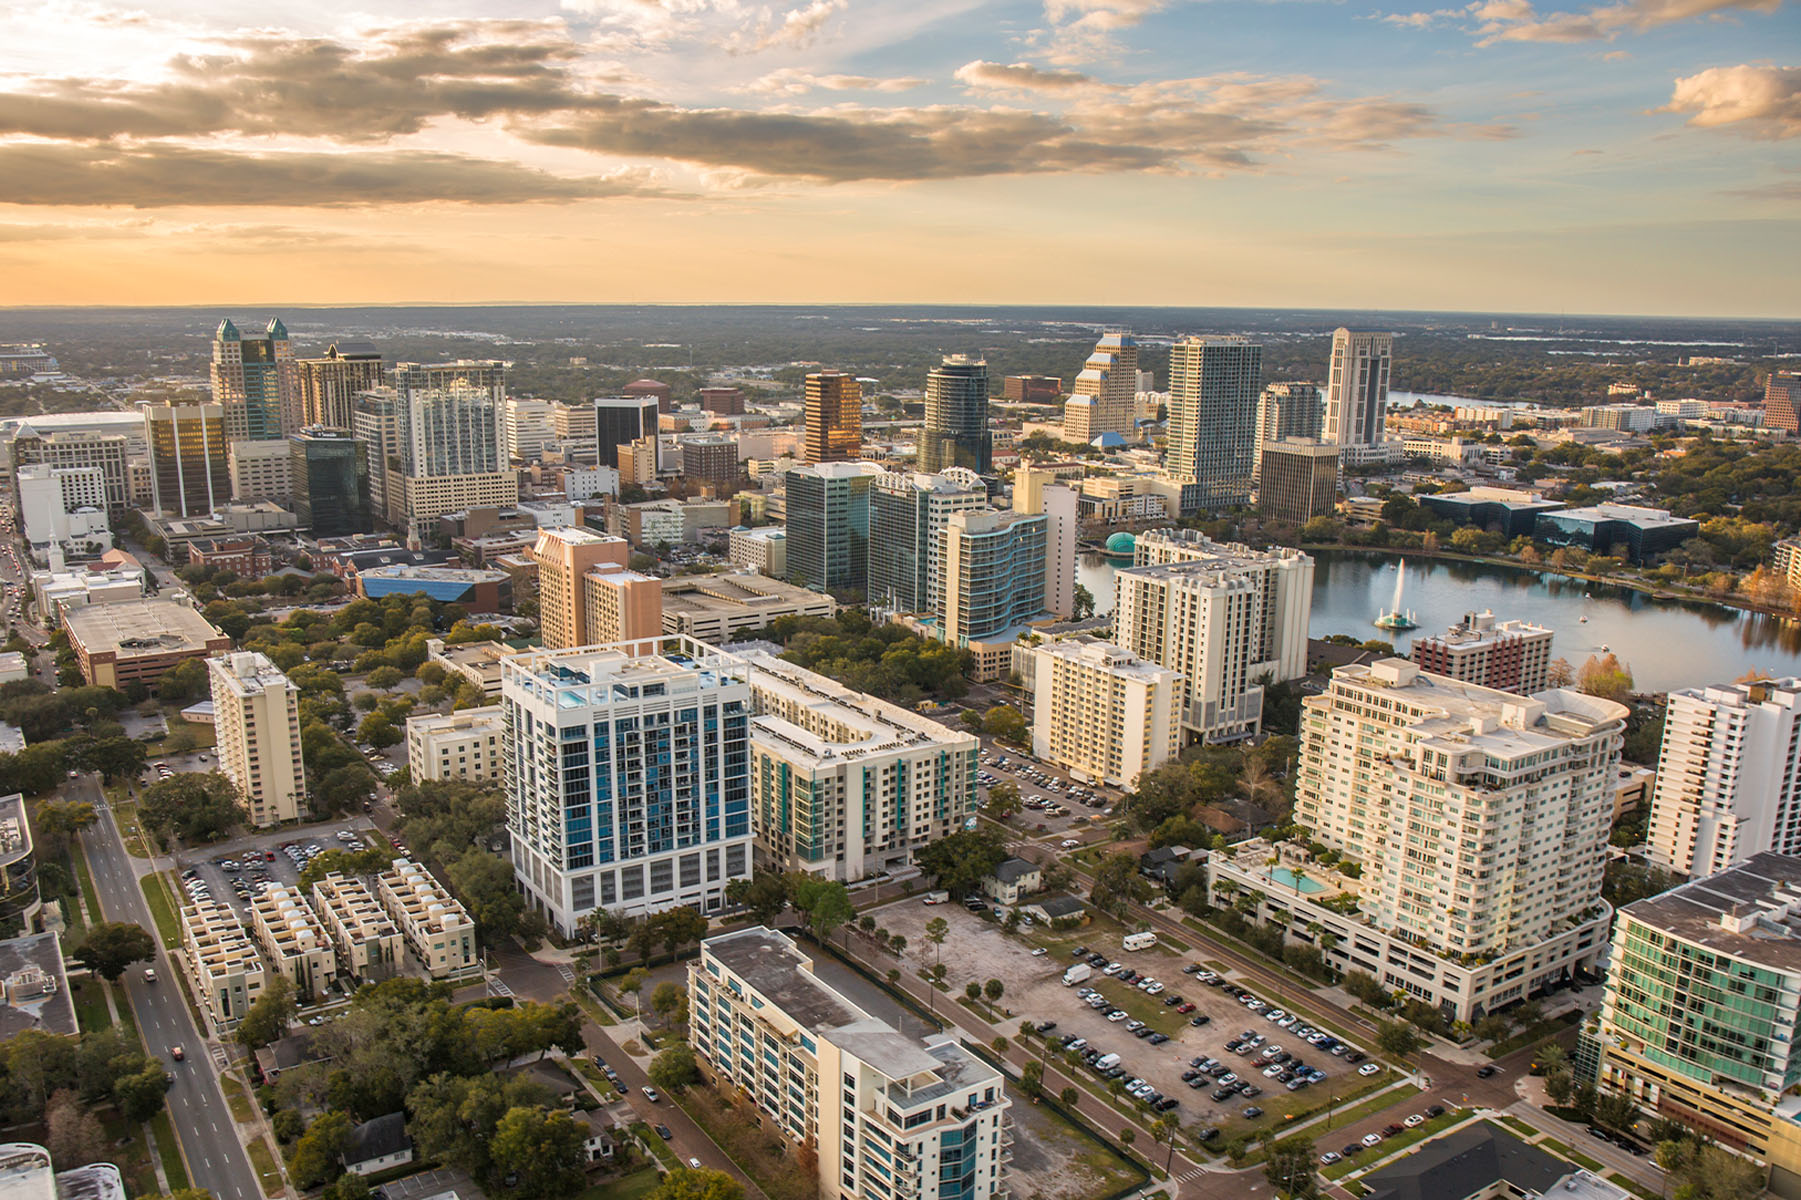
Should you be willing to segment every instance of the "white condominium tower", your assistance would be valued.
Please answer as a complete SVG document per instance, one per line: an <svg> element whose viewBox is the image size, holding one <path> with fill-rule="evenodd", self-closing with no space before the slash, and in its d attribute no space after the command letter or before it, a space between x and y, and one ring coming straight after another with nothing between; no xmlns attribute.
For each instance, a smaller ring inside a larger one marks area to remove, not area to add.
<svg viewBox="0 0 1801 1200"><path fill-rule="evenodd" d="M1077 779L1134 788L1140 775L1175 756L1179 747L1183 681L1180 673L1138 658L1117 646L1087 638L1074 638L1040 645L1033 653L1033 754L1068 769Z"/></svg>
<svg viewBox="0 0 1801 1200"><path fill-rule="evenodd" d="M1324 439L1343 445L1373 445L1383 440L1393 347L1392 333L1355 332L1340 327L1334 334L1327 391Z"/></svg>
<svg viewBox="0 0 1801 1200"><path fill-rule="evenodd" d="M1003 1178L1011 1155L1010 1101L1000 1072L966 1050L953 1036L938 1033L921 1040L901 1033L813 975L812 961L779 931L756 927L707 939L688 969L693 1048L717 1073L752 1100L769 1123L797 1148L811 1142L817 1158L819 1191L823 1200L995 1200L1006 1195Z"/></svg>
<svg viewBox="0 0 1801 1200"><path fill-rule="evenodd" d="M1322 393L1319 385L1311 382L1286 381L1271 383L1264 388L1258 401L1256 444L1253 477L1260 481L1262 453L1265 446L1278 443L1290 437L1319 439L1323 421Z"/></svg>
<svg viewBox="0 0 1801 1200"><path fill-rule="evenodd" d="M1102 433L1114 433L1130 439L1136 432L1136 408L1138 348L1135 338L1127 332L1110 332L1101 338L1074 383L1070 400L1065 405L1063 435L1065 440L1084 446Z"/></svg>
<svg viewBox="0 0 1801 1200"><path fill-rule="evenodd" d="M1664 869L1694 878L1714 875L1761 852L1801 854L1801 808L1797 804L1797 780L1801 767L1801 679L1787 678L1681 690L1669 694L1647 835L1650 860Z"/></svg>
<svg viewBox="0 0 1801 1200"><path fill-rule="evenodd" d="M850 688L764 652L745 654L756 715L751 722L751 803L759 866L805 871L847 883L911 865L914 850L959 829L973 810L978 738Z"/></svg>
<svg viewBox="0 0 1801 1200"><path fill-rule="evenodd" d="M207 660L215 720L218 756L222 771L241 790L251 826L264 827L298 819L306 786L298 711L298 688L264 655L258 652L236 652Z"/></svg>
<svg viewBox="0 0 1801 1200"><path fill-rule="evenodd" d="M1306 642L1314 562L1296 549L1254 550L1242 545L1215 543L1192 531L1158 530L1140 536L1137 547L1138 565L1116 574L1114 642L1131 653L1180 673L1184 678L1181 722L1193 737L1213 742L1251 735L1260 728L1263 692L1257 680L1267 673L1273 683L1299 678L1306 673Z"/></svg>
<svg viewBox="0 0 1801 1200"><path fill-rule="evenodd" d="M1335 670L1327 692L1304 699L1295 815L1315 839L1362 865L1362 905L1368 923L1450 956L1492 956L1540 942L1603 913L1601 884L1626 707L1571 690L1555 689L1527 698L1423 672L1414 663L1393 658Z"/></svg>
<svg viewBox="0 0 1801 1200"><path fill-rule="evenodd" d="M1168 436L1166 469L1174 479L1198 485L1197 504L1204 511L1249 504L1256 442L1262 347L1241 336L1190 336L1179 339L1171 348Z"/></svg>
<svg viewBox="0 0 1801 1200"><path fill-rule="evenodd" d="M503 660L501 698L509 827L515 876L528 900L563 936L573 936L578 919L598 906L639 916L685 904L712 913L723 905L726 884L750 874L749 749L750 690L742 663L690 638L666 639L528 653Z"/></svg>

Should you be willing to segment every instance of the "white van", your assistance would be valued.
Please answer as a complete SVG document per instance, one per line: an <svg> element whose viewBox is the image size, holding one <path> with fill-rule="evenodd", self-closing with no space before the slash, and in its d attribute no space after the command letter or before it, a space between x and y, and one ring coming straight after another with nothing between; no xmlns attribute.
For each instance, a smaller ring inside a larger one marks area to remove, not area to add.
<svg viewBox="0 0 1801 1200"><path fill-rule="evenodd" d="M1149 948L1157 943L1157 934L1146 931L1129 934L1125 936L1122 943L1125 950L1130 951L1136 951Z"/></svg>
<svg viewBox="0 0 1801 1200"><path fill-rule="evenodd" d="M1120 1061L1120 1056L1116 1053L1109 1053L1097 1059L1092 1068L1097 1071L1105 1071L1117 1065Z"/></svg>

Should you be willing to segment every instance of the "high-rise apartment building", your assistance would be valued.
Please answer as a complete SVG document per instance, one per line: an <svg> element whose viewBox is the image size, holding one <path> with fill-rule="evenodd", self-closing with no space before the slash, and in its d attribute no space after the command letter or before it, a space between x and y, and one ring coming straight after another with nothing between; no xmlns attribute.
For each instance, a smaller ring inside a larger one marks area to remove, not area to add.
<svg viewBox="0 0 1801 1200"><path fill-rule="evenodd" d="M655 398L605 397L593 400L594 428L599 465L620 468L618 448L623 445L630 445L645 437L655 438L659 427L658 405Z"/></svg>
<svg viewBox="0 0 1801 1200"><path fill-rule="evenodd" d="M550 650L595 644L606 639L600 638L588 626L582 579L589 571L604 567L625 570L631 550L624 538L596 534L586 529L569 527L540 530L531 552L538 568L539 615L542 644Z"/></svg>
<svg viewBox="0 0 1801 1200"><path fill-rule="evenodd" d="M1055 471L1023 465L1014 470L1012 508L1015 512L1044 515L1047 519L1046 542L1045 609L1056 616L1068 618L1074 615L1081 494L1075 486L1066 486Z"/></svg>
<svg viewBox="0 0 1801 1200"><path fill-rule="evenodd" d="M592 442L596 434L596 411L595 402L575 404L556 404L551 411L551 424L555 440L567 446L572 443Z"/></svg>
<svg viewBox="0 0 1801 1200"><path fill-rule="evenodd" d="M688 970L693 1048L719 1076L755 1103L766 1121L795 1147L811 1146L818 1163L818 1191L824 1200L1001 1200L1010 1153L1009 1105L1001 1072L965 1049L953 1036L938 1033L920 1041L902 1033L815 977L811 961L788 936L756 926L707 939Z"/></svg>
<svg viewBox="0 0 1801 1200"><path fill-rule="evenodd" d="M1251 492L1262 347L1242 336L1190 336L1179 339L1171 348L1168 436L1166 470L1176 480L1197 485L1196 502L1200 510L1212 510L1248 504Z"/></svg>
<svg viewBox="0 0 1801 1200"><path fill-rule="evenodd" d="M502 431L503 451L508 462L526 464L538 461L546 444L555 439L552 412L556 406L551 401L510 397L505 401L502 413Z"/></svg>
<svg viewBox="0 0 1801 1200"><path fill-rule="evenodd" d="M1678 874L1697 878L1716 874L1758 853L1801 854L1801 678L1784 678L1678 690L1669 694L1647 833L1648 856L1655 865Z"/></svg>
<svg viewBox="0 0 1801 1200"><path fill-rule="evenodd" d="M1041 644L1033 653L1033 755L1068 769L1076 779L1127 788L1134 788L1140 775L1174 757L1179 750L1183 680L1180 673L1139 658L1115 645L1083 637Z"/></svg>
<svg viewBox="0 0 1801 1200"><path fill-rule="evenodd" d="M868 556L868 597L873 604L899 613L937 611L943 583L943 532L951 513L987 508L987 491L940 476L909 472L892 472L876 477L869 494L869 538L872 549Z"/></svg>
<svg viewBox="0 0 1801 1200"><path fill-rule="evenodd" d="M1261 482L1261 459L1263 447L1290 437L1320 439L1322 432L1324 415L1322 390L1318 384L1309 382L1285 381L1271 383L1264 387L1258 401L1256 425L1256 453L1253 463L1253 479Z"/></svg>
<svg viewBox="0 0 1801 1200"><path fill-rule="evenodd" d="M1793 435L1801 432L1801 372L1773 371L1766 383L1763 422L1766 427L1778 429Z"/></svg>
<svg viewBox="0 0 1801 1200"><path fill-rule="evenodd" d="M398 363L392 375L397 398L396 417L400 456L406 474L414 476L457 476L497 472L505 468L502 427L506 365L500 361L461 361L437 364Z"/></svg>
<svg viewBox="0 0 1801 1200"><path fill-rule="evenodd" d="M804 435L801 461L810 464L838 461L854 461L861 457L861 387L856 376L843 372L817 372L807 374L805 381Z"/></svg>
<svg viewBox="0 0 1801 1200"><path fill-rule="evenodd" d="M800 870L847 883L911 865L914 851L959 829L974 807L978 738L761 652L746 654L754 713L750 729L752 827L756 836L757 862L778 870Z"/></svg>
<svg viewBox="0 0 1801 1200"><path fill-rule="evenodd" d="M426 713L408 717L405 724L409 774L413 780L452 780L475 781L501 777L505 765L501 747L504 724L500 705L490 705L457 710L448 714Z"/></svg>
<svg viewBox="0 0 1801 1200"><path fill-rule="evenodd" d="M10 447L11 468L16 481L20 469L28 465L46 465L56 469L96 468L102 471L105 486L106 510L115 517L134 505L129 464L136 456L131 448L131 437L122 433L105 433L85 430L41 431L27 421L16 427Z"/></svg>
<svg viewBox="0 0 1801 1200"><path fill-rule="evenodd" d="M1389 333L1355 332L1341 327L1335 331L1331 355L1323 433L1324 439L1345 446L1366 446L1380 443L1384 436L1394 337Z"/></svg>
<svg viewBox="0 0 1801 1200"><path fill-rule="evenodd" d="M1549 673L1553 630L1521 620L1497 621L1493 611L1471 612L1444 634L1414 638L1411 657L1424 671L1520 695L1534 695L1550 686Z"/></svg>
<svg viewBox="0 0 1801 1200"><path fill-rule="evenodd" d="M247 809L249 825L260 828L298 819L307 792L298 711L298 688L261 652L238 651L207 659L221 771L238 786Z"/></svg>
<svg viewBox="0 0 1801 1200"><path fill-rule="evenodd" d="M735 491L742 476L739 464L737 438L725 435L696 435L681 440L682 477L691 486L710 486L716 495L728 495Z"/></svg>
<svg viewBox="0 0 1801 1200"><path fill-rule="evenodd" d="M788 580L817 591L866 590L868 577L871 489L884 471L878 464L866 462L837 462L808 465L789 471L785 477Z"/></svg>
<svg viewBox="0 0 1801 1200"><path fill-rule="evenodd" d="M1315 517L1331 515L1336 509L1340 458L1340 447L1309 438L1288 438L1260 446L1259 462L1263 465L1257 492L1258 509L1267 517L1295 524L1303 524Z"/></svg>
<svg viewBox="0 0 1801 1200"><path fill-rule="evenodd" d="M239 440L227 442L228 469L234 500L240 503L253 503L266 500L286 505L292 493L290 450L286 437L264 440Z"/></svg>
<svg viewBox="0 0 1801 1200"><path fill-rule="evenodd" d="M1801 959L1795 948L1801 936L1801 858L1761 852L1730 869L1620 908L1615 922L1612 954L1600 1015L1598 1081L1603 1090L1631 1097L1647 1112L1673 1120L1722 1145L1772 1164L1778 1176L1792 1180L1801 1169Z"/></svg>
<svg viewBox="0 0 1801 1200"><path fill-rule="evenodd" d="M685 904L711 914L724 906L726 885L750 874L749 742L750 690L743 664L701 643L674 638L634 644L530 652L504 660L501 668L509 826L515 875L526 898L562 936L573 936L579 919L599 906L637 916Z"/></svg>
<svg viewBox="0 0 1801 1200"><path fill-rule="evenodd" d="M1288 547L1257 551L1243 545L1215 543L1194 530L1149 530L1137 540L1137 565L1116 574L1114 643L1134 654L1180 673L1184 682L1181 722L1190 736L1206 741L1226 741L1256 733L1261 727L1263 691L1259 678L1267 674L1274 683L1300 678L1307 670L1307 640L1314 562L1309 556Z"/></svg>
<svg viewBox="0 0 1801 1200"><path fill-rule="evenodd" d="M935 474L957 465L985 475L992 467L992 434L989 427L989 399L986 361L963 355L949 355L928 375L924 420L919 443L917 465L925 473Z"/></svg>
<svg viewBox="0 0 1801 1200"><path fill-rule="evenodd" d="M943 535L943 594L937 618L945 642L972 652L976 659L975 679L984 680L1002 677L1010 668L1011 646L1028 623L1048 616L1044 607L1047 517L981 509L950 514Z"/></svg>
<svg viewBox="0 0 1801 1200"><path fill-rule="evenodd" d="M1610 913L1600 895L1626 706L1564 688L1527 698L1422 672L1414 663L1393 658L1335 669L1325 694L1303 698L1295 816L1311 837L1360 865L1360 914L1352 922L1322 922L1336 940L1327 957L1336 967L1354 967L1443 1009L1452 1019L1467 1020L1602 962ZM1257 886L1287 905L1296 927L1330 909L1299 899L1300 886L1264 872Z"/></svg>
<svg viewBox="0 0 1801 1200"><path fill-rule="evenodd" d="M208 514L231 499L231 490L224 411L220 404L152 405L144 407L145 435L150 448L153 504L163 514L186 517Z"/></svg>
<svg viewBox="0 0 1801 1200"><path fill-rule="evenodd" d="M317 539L373 532L374 524L371 502L369 444L346 429L319 426L302 430L288 439L292 500L299 523Z"/></svg>
<svg viewBox="0 0 1801 1200"><path fill-rule="evenodd" d="M353 399L353 420L351 429L355 437L367 445L368 490L371 513L377 519L391 526L400 527L405 521L403 476L397 417L399 397L392 387L383 386L359 393Z"/></svg>
<svg viewBox="0 0 1801 1200"><path fill-rule="evenodd" d="M1084 446L1103 433L1114 433L1131 440L1135 438L1138 349L1135 338L1129 333L1116 331L1103 335L1072 386L1072 395L1064 407L1063 439Z"/></svg>
<svg viewBox="0 0 1801 1200"><path fill-rule="evenodd" d="M219 324L212 343L211 384L214 403L221 407L228 441L279 439L300 422L298 372L288 334L280 319L271 319L263 333L243 334L228 318Z"/></svg>
<svg viewBox="0 0 1801 1200"><path fill-rule="evenodd" d="M340 341L332 343L322 357L296 360L296 371L300 425L293 427L316 426L351 428L357 393L385 384L385 367L379 349L365 341Z"/></svg>

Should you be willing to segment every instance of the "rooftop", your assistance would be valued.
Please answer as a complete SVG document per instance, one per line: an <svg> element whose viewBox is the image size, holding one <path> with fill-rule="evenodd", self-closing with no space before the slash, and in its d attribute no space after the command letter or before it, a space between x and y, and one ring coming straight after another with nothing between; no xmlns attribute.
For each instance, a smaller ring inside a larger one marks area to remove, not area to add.
<svg viewBox="0 0 1801 1200"><path fill-rule="evenodd" d="M1128 651L1111 643L1079 637L1047 643L1037 648L1039 653L1075 662L1085 666L1106 670L1113 674L1141 679L1150 682L1180 680L1181 673L1137 657Z"/></svg>
<svg viewBox="0 0 1801 1200"><path fill-rule="evenodd" d="M1497 622L1492 611L1486 610L1479 613L1466 613L1463 620L1441 635L1429 635L1414 641L1431 641L1453 647L1470 647L1514 637L1522 637L1543 635L1548 638L1553 634L1549 628L1520 620Z"/></svg>
<svg viewBox="0 0 1801 1200"><path fill-rule="evenodd" d="M407 580L439 580L463 582L472 584L505 582L509 577L505 571L454 567L401 564L370 568L359 573L364 580L392 579Z"/></svg>
<svg viewBox="0 0 1801 1200"><path fill-rule="evenodd" d="M1720 874L1686 883L1654 897L1635 902L1620 910L1624 916L1691 944L1755 964L1790 973L1801 973L1801 857L1788 856L1762 852Z"/></svg>
<svg viewBox="0 0 1801 1200"><path fill-rule="evenodd" d="M213 679L224 682L236 695L248 697L271 691L298 691L285 674L260 652L238 651L208 661L213 667Z"/></svg>
<svg viewBox="0 0 1801 1200"><path fill-rule="evenodd" d="M225 635L210 624L197 610L175 602L153 599L139 599L79 608L66 613L64 619L71 638L85 647L90 654L112 651L124 656L206 651L208 643L225 639Z"/></svg>
<svg viewBox="0 0 1801 1200"><path fill-rule="evenodd" d="M872 1019L868 1013L811 974L811 960L787 936L765 927L753 927L711 938L702 943L705 951L800 1024L812 1029L841 1027Z"/></svg>
<svg viewBox="0 0 1801 1200"><path fill-rule="evenodd" d="M425 734L467 729L479 725L498 725L501 719L502 708L498 704L457 710L448 714L425 714L407 717L406 725L409 732L416 729Z"/></svg>
<svg viewBox="0 0 1801 1200"><path fill-rule="evenodd" d="M1694 519L1674 517L1669 511L1646 507L1616 504L1601 504L1590 507L1567 509L1555 514L1556 519L1598 522L1615 521L1630 523L1644 529L1651 529L1699 525Z"/></svg>
<svg viewBox="0 0 1801 1200"><path fill-rule="evenodd" d="M29 1143L0 1143L0 1200L58 1200L50 1154L41 1146Z"/></svg>
<svg viewBox="0 0 1801 1200"><path fill-rule="evenodd" d="M738 571L709 575L677 577L663 581L664 613L712 613L724 608L750 608L775 606L788 603L817 604L829 598L798 585L749 571Z"/></svg>
<svg viewBox="0 0 1801 1200"><path fill-rule="evenodd" d="M1395 1164L1364 1177L1363 1182L1369 1189L1366 1200L1437 1200L1474 1195L1503 1180L1524 1194L1546 1193L1569 1172L1569 1165L1488 1122L1479 1122L1421 1143Z"/></svg>
<svg viewBox="0 0 1801 1200"><path fill-rule="evenodd" d="M763 651L753 651L740 656L750 671L750 682L764 714L755 719L760 729L821 760L857 758L912 747L964 744L972 750L976 745L975 737L878 698L861 693Z"/></svg>
<svg viewBox="0 0 1801 1200"><path fill-rule="evenodd" d="M33 934L0 942L0 1038L2 1042L29 1028L57 1035L75 1035L78 1029L64 966L63 953L57 933Z"/></svg>

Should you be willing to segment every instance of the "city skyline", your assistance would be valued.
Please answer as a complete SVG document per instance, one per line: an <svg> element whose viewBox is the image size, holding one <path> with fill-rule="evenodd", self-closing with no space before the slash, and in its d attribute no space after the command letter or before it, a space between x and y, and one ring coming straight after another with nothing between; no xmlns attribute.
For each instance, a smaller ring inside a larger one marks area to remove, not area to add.
<svg viewBox="0 0 1801 1200"><path fill-rule="evenodd" d="M0 14L7 77L0 96L0 261L14 304L494 301L1004 303L1055 295L1065 302L1792 316L1794 303L1772 262L1801 250L1792 139L1801 134L1801 48L1782 0L1633 1L1542 12L1523 0L1433 10L1405 0L1351 6L1173 5L1154 0L892 6L818 0L766 6L711 0L662 7L617 0L406 10L262 7L253 30L224 5L177 9L159 0L131 12L47 2Z"/></svg>

